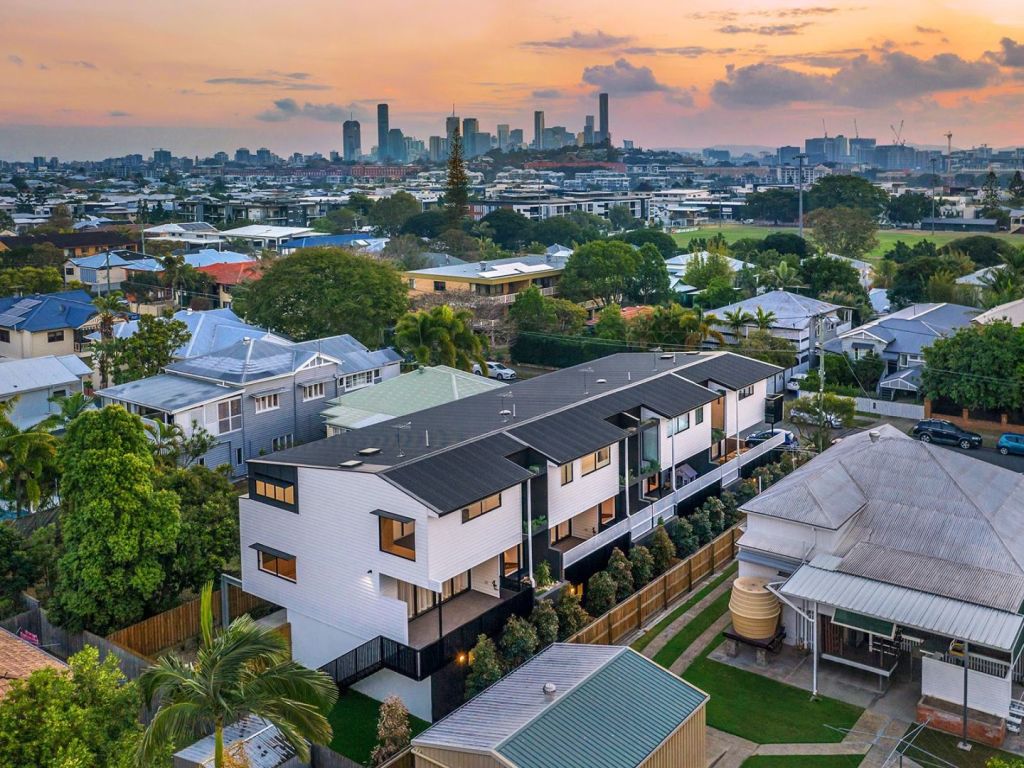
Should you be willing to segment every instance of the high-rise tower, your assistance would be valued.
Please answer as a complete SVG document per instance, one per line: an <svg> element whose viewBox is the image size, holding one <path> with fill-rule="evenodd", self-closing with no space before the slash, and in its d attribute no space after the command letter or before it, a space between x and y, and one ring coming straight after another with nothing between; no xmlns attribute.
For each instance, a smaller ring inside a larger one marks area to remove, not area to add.
<svg viewBox="0 0 1024 768"><path fill-rule="evenodd" d="M608 93L599 93L599 133L598 142L603 143L610 140L609 116L608 101L609 98Z"/></svg>
<svg viewBox="0 0 1024 768"><path fill-rule="evenodd" d="M534 141L533 148L539 150L544 149L543 139L545 124L545 116L543 111L534 111Z"/></svg>
<svg viewBox="0 0 1024 768"><path fill-rule="evenodd" d="M379 162L386 162L389 158L388 136L390 127L389 124L389 109L388 104L384 103L377 106L377 131L378 135L377 152L377 158Z"/></svg>
<svg viewBox="0 0 1024 768"><path fill-rule="evenodd" d="M361 130L359 121L351 119L343 122L343 157L346 162L354 162L358 161L361 155Z"/></svg>

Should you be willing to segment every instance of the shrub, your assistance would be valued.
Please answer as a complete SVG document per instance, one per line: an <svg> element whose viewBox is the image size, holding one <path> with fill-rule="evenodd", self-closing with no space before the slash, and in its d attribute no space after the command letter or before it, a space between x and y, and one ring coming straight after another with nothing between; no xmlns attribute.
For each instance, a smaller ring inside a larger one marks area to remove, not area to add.
<svg viewBox="0 0 1024 768"><path fill-rule="evenodd" d="M472 698L502 677L503 670L496 646L488 636L480 634L474 647L470 653L470 670L466 680L466 699Z"/></svg>
<svg viewBox="0 0 1024 768"><path fill-rule="evenodd" d="M711 526L712 532L715 536L719 534L725 529L725 515L726 509L724 503L716 497L712 497L707 500L701 509L707 513Z"/></svg>
<svg viewBox="0 0 1024 768"><path fill-rule="evenodd" d="M550 566L547 561L542 561L534 568L534 580L538 588L544 588L554 583L551 572Z"/></svg>
<svg viewBox="0 0 1024 768"><path fill-rule="evenodd" d="M606 570L614 582L615 586L615 601L622 601L634 591L634 581L630 561L620 549L616 547L612 552Z"/></svg>
<svg viewBox="0 0 1024 768"><path fill-rule="evenodd" d="M559 619L554 606L551 601L541 600L534 607L530 616L530 621L536 632L539 647L545 647L558 640Z"/></svg>
<svg viewBox="0 0 1024 768"><path fill-rule="evenodd" d="M629 559L632 571L632 575L634 586L638 589L650 582L654 574L654 559L649 549L644 546L636 546L630 552Z"/></svg>
<svg viewBox="0 0 1024 768"><path fill-rule="evenodd" d="M702 508L690 516L689 520L696 538L698 542L698 546L702 546L710 542L714 537L714 531L707 511Z"/></svg>
<svg viewBox="0 0 1024 768"><path fill-rule="evenodd" d="M700 542L692 524L688 519L680 518L670 527L669 534L679 557L687 557L696 551L700 547Z"/></svg>
<svg viewBox="0 0 1024 768"><path fill-rule="evenodd" d="M535 653L538 645L538 637L534 625L518 616L514 615L509 617L502 634L500 641L501 652L506 665L509 669L513 669L521 665Z"/></svg>
<svg viewBox="0 0 1024 768"><path fill-rule="evenodd" d="M380 766L409 745L411 737L410 719L408 710L402 701L398 696L390 695L380 705L377 729L377 743L371 754L371 765Z"/></svg>
<svg viewBox="0 0 1024 768"><path fill-rule="evenodd" d="M563 589L556 604L555 608L558 619L558 634L559 640L563 640L575 634L584 628L590 622L591 617L581 604L579 596L572 589Z"/></svg>
<svg viewBox="0 0 1024 768"><path fill-rule="evenodd" d="M677 553L677 548L667 531L665 526L659 525L653 535L650 550L653 560L654 573L657 575L664 573L671 565L673 559Z"/></svg>
<svg viewBox="0 0 1024 768"><path fill-rule="evenodd" d="M586 609L590 615L599 616L611 609L615 604L617 587L614 579L608 571L602 571L592 575L587 584L586 595Z"/></svg>

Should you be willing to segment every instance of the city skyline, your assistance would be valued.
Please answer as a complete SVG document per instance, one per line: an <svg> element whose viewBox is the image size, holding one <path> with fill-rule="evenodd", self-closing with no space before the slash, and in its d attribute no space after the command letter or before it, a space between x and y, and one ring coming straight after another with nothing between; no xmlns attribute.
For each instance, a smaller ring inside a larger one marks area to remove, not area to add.
<svg viewBox="0 0 1024 768"><path fill-rule="evenodd" d="M342 124L351 115L362 124L364 154L375 136L377 103L390 104L390 126L421 140L444 135L453 102L458 116L478 119L481 131L494 133L500 123L533 135L533 112L544 111L545 123L583 132L585 117L598 114L597 93L606 90L612 101L612 138L617 147L626 138L646 147L778 146L823 133L853 135L856 117L860 134L891 142L890 124L905 122L903 137L912 144L941 146L946 129L954 131L954 146L1021 144L1024 109L1024 25L1011 0L909 0L895 8L877 0L823 7L789 0L738 0L726 10L680 11L676 3L656 3L625 19L618 4L592 1L571 16L531 0L512 10L452 1L445 14L398 0L345 9L346 34L339 39L333 25L315 23L339 9L321 0L309 0L287 10L226 2L211 8L186 0L174 13L204 19L200 25L179 28L144 5L99 0L87 9L59 0L43 9L25 0L12 0L5 12L12 42L0 62L5 91L0 128L0 158L11 159L43 154L87 160L164 146L181 155L266 146L279 153L343 150Z"/></svg>

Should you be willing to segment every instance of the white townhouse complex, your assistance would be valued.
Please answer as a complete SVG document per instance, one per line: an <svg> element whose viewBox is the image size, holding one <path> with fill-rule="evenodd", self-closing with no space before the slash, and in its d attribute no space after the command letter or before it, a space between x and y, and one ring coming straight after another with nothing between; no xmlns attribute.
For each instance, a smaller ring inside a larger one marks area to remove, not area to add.
<svg viewBox="0 0 1024 768"><path fill-rule="evenodd" d="M769 384L780 368L727 352L685 354L623 353L405 415L249 461L249 489L240 506L243 589L288 609L294 658L374 697L399 694L413 713L428 720L446 714L463 679L452 663L472 647L479 633L497 633L511 614L527 615L534 604L530 574L545 561L556 579L579 584L605 565L611 550L650 534L657 523L739 477L744 465L778 445L782 435L742 453L743 437L762 426Z"/></svg>

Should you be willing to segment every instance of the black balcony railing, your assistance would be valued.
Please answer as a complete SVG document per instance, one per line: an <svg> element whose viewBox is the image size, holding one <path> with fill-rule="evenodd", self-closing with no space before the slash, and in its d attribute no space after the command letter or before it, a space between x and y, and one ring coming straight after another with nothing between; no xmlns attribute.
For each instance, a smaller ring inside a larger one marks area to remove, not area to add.
<svg viewBox="0 0 1024 768"><path fill-rule="evenodd" d="M533 588L526 587L428 645L417 649L383 636L377 636L321 667L340 687L346 687L382 669L388 669L415 680L423 680L456 659L460 653L467 653L475 644L479 634L498 635L511 615L528 616L533 606Z"/></svg>

